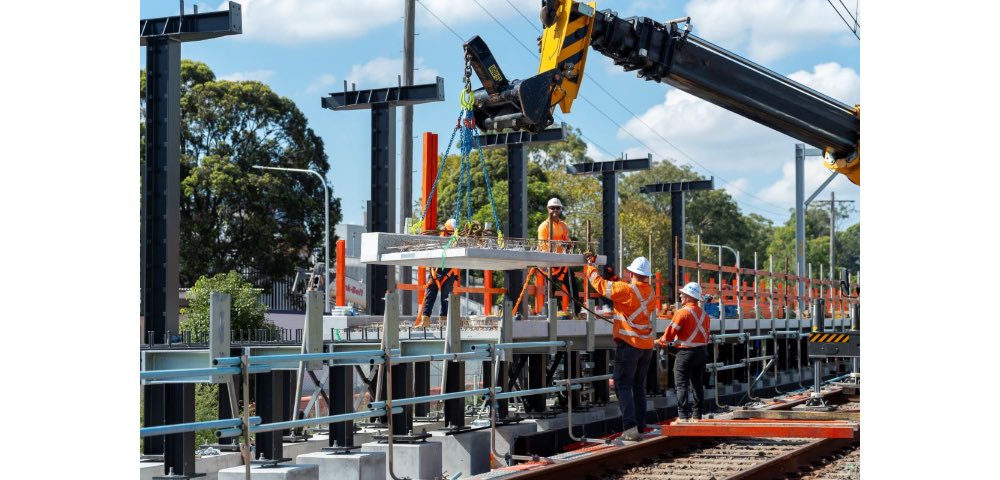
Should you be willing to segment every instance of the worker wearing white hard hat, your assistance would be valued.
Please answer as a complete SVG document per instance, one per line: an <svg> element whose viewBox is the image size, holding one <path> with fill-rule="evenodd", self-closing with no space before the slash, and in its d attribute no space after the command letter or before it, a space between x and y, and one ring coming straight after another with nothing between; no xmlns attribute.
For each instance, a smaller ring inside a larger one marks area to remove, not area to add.
<svg viewBox="0 0 1000 480"><path fill-rule="evenodd" d="M665 347L672 341L677 350L673 371L675 378L679 422L697 421L701 419L701 411L704 395L703 383L707 358L707 345L709 340L710 318L697 303L703 299L700 283L692 282L686 284L679 290L682 306L674 315L664 334L657 342L660 346ZM688 398L689 391L693 401Z"/></svg>
<svg viewBox="0 0 1000 480"><path fill-rule="evenodd" d="M422 310L413 327L430 327L430 315L439 292L441 296L440 319L443 324L446 320L450 295L454 284L459 277L460 273L458 269L431 268L429 281L425 285L426 292L424 297ZM458 222L453 218L449 218L445 223L439 235L446 237L454 235Z"/></svg>
<svg viewBox="0 0 1000 480"><path fill-rule="evenodd" d="M648 283L652 273L649 260L644 257L637 257L626 269L630 281L610 281L603 279L594 265L596 257L588 252L586 259L588 264L584 268L584 274L599 295L610 299L613 303L613 336L616 347L613 377L624 429L622 440L640 440L645 427L646 407L645 387L647 372L653 357L655 316L657 305L654 288Z"/></svg>
<svg viewBox="0 0 1000 480"><path fill-rule="evenodd" d="M540 224L537 230L539 250L554 253L566 253L571 243L569 227L562 219L563 213L563 203L557 198L553 197L547 203L548 218ZM580 308L579 303L574 300L576 296L573 275L569 267L552 267L550 275L553 281L549 283L550 297L555 295L556 284L559 284L560 289L569 297L568 304L571 309L565 313L573 318L579 317Z"/></svg>

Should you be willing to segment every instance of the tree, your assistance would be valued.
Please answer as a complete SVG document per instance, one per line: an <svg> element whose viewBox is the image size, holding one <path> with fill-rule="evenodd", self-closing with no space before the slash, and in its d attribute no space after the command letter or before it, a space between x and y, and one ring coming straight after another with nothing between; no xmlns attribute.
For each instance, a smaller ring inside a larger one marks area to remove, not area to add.
<svg viewBox="0 0 1000 480"><path fill-rule="evenodd" d="M292 101L277 94L262 82L216 80L214 73L205 63L183 60L181 67L181 190L180 280L182 285L189 285L200 276L240 269L251 268L261 275L261 283L291 274L297 264L305 262L312 248L322 246L324 220L323 189L318 179L311 175L275 173L253 169L253 165L276 166L315 170L325 177L330 168L322 141L309 126L305 117ZM335 197L330 200L330 239L335 239L332 229L341 219L340 199ZM145 118L145 73L140 72L140 117ZM146 132L142 129L140 143L144 144Z"/></svg>
<svg viewBox="0 0 1000 480"><path fill-rule="evenodd" d="M182 309L182 314L186 317L180 326L180 330L191 332L191 336L206 336L209 330L210 320L210 300L212 291L231 295L231 307L230 316L231 330L250 330L267 329L273 331L276 325L266 320L265 314L268 307L259 301L259 291L238 273L234 271L225 273L200 277L186 295L190 306Z"/></svg>

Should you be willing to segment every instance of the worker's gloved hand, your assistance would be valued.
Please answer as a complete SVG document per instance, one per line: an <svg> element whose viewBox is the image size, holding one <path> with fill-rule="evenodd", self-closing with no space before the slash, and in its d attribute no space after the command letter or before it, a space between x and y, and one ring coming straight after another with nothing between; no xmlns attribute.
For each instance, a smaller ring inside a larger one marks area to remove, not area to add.
<svg viewBox="0 0 1000 480"><path fill-rule="evenodd" d="M592 252L588 251L583 254L588 264L592 264L596 262L597 256Z"/></svg>

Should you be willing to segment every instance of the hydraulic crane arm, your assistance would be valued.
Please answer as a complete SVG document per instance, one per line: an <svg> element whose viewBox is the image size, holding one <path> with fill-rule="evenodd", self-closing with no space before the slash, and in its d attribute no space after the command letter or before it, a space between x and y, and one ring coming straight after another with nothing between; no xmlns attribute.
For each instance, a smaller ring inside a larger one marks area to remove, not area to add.
<svg viewBox="0 0 1000 480"><path fill-rule="evenodd" d="M593 2L584 4L568 0L546 0L543 5L540 17L545 29L540 39L541 55L539 74L524 81L551 82L545 102L550 106L547 115L522 116L516 125L492 123L505 128L536 130L551 124L551 112L557 104L567 114L582 82L587 50L580 45L589 45L627 71L636 71L639 78L665 83L823 150L826 167L848 176L855 184L860 184L859 134L860 130L859 110L820 93L689 33L686 18L664 23L645 17L622 18L612 10L597 11ZM517 101L527 105L540 105L541 101L529 95L543 94L546 88L535 88L521 93ZM480 120L479 126L486 128L488 123ZM507 112L508 118L519 112Z"/></svg>

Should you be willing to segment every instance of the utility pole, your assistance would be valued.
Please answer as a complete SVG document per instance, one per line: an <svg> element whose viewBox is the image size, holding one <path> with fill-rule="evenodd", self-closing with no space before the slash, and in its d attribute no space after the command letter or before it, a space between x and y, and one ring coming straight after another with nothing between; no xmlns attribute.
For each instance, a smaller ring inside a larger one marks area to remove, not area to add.
<svg viewBox="0 0 1000 480"><path fill-rule="evenodd" d="M835 200L835 193L831 191L829 201L817 201L814 203L830 203L830 236L829 259L830 272L829 273L829 279L834 281L835 269L835 248L836 218L836 203L853 203L853 200Z"/></svg>
<svg viewBox="0 0 1000 480"><path fill-rule="evenodd" d="M402 187L400 203L399 233L406 233L405 227L407 218L412 216L412 175L413 129L413 106L403 106L401 159L402 165ZM403 73L402 86L412 86L414 79L414 35L415 0L404 0ZM405 289L402 293L402 315L412 315L412 292ZM407 283L411 281L412 276L411 267L402 267L400 273L402 282Z"/></svg>

